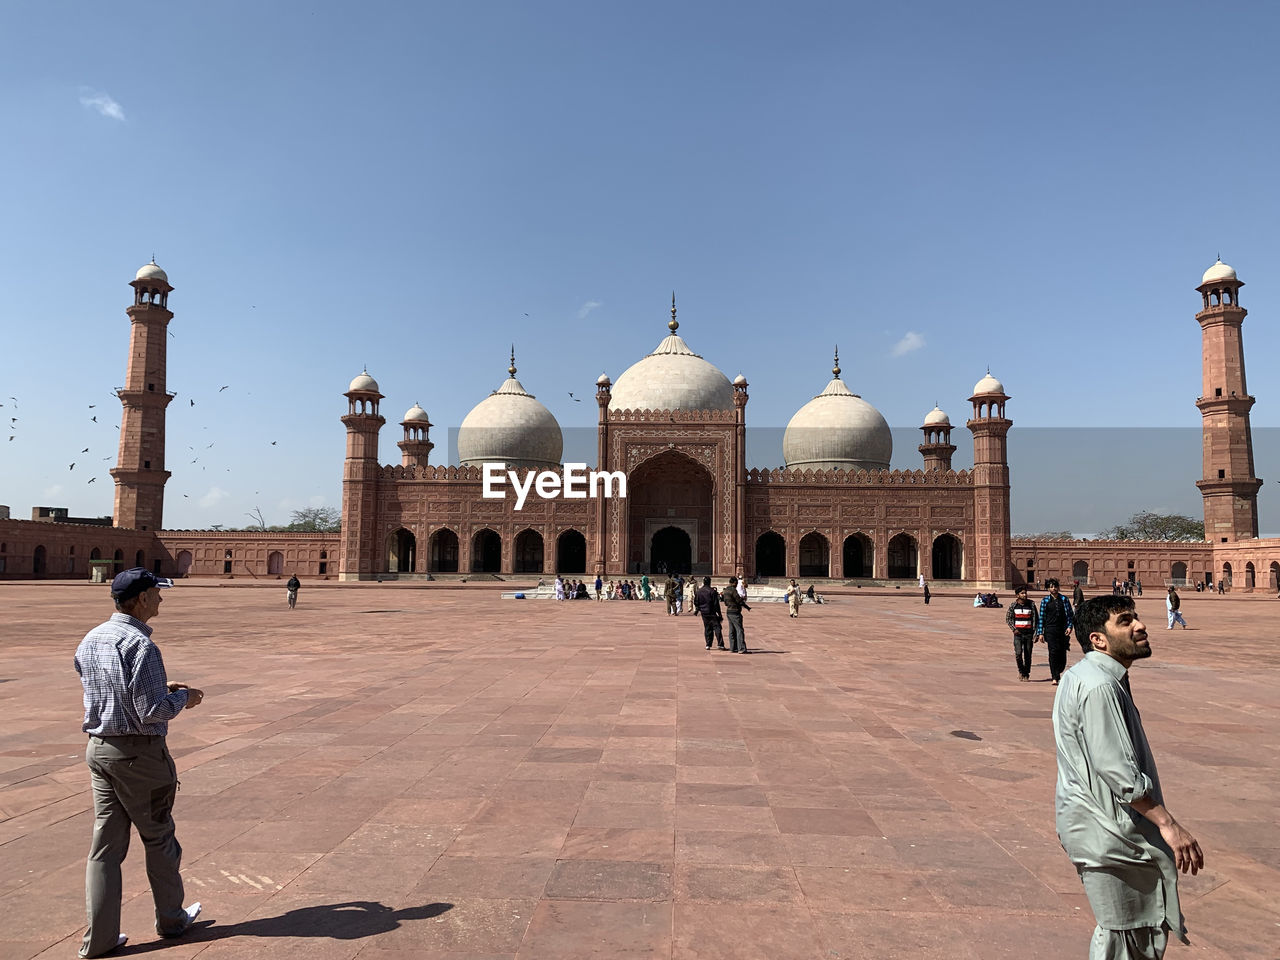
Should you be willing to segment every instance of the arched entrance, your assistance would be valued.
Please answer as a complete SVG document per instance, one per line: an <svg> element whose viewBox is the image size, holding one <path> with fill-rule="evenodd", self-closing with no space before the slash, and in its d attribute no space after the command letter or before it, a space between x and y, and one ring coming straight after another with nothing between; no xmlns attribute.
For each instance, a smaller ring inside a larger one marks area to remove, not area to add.
<svg viewBox="0 0 1280 960"><path fill-rule="evenodd" d="M136 551L135 556L135 560L134 567L146 567L145 558L145 553L142 549Z"/></svg>
<svg viewBox="0 0 1280 960"><path fill-rule="evenodd" d="M962 578L962 548L959 539L950 534L942 534L935 538L932 549L932 561L933 579L938 580L958 580Z"/></svg>
<svg viewBox="0 0 1280 960"><path fill-rule="evenodd" d="M457 573L459 565L459 541L456 533L448 528L442 528L431 535L429 542L429 573Z"/></svg>
<svg viewBox="0 0 1280 960"><path fill-rule="evenodd" d="M784 538L776 532L770 531L760 536L756 542L755 555L755 568L757 576L764 577L780 577L786 575L786 547Z"/></svg>
<svg viewBox="0 0 1280 960"><path fill-rule="evenodd" d="M1248 561L1245 566L1244 575L1244 590L1251 591L1255 588L1256 574L1254 564Z"/></svg>
<svg viewBox="0 0 1280 960"><path fill-rule="evenodd" d="M801 539L798 548L798 576L805 578L817 577L824 578L829 577L829 565L830 561L828 541L823 535L815 531L807 534Z"/></svg>
<svg viewBox="0 0 1280 960"><path fill-rule="evenodd" d="M179 577L185 577L189 573L192 563L193 558L191 552L187 550L179 551L177 558L177 572Z"/></svg>
<svg viewBox="0 0 1280 960"><path fill-rule="evenodd" d="M918 574L918 556L917 543L911 535L904 532L896 535L888 542L887 575L889 579L915 579Z"/></svg>
<svg viewBox="0 0 1280 960"><path fill-rule="evenodd" d="M498 573L501 568L501 538L499 534L491 529L486 528L474 534L472 542L471 572L480 573Z"/></svg>
<svg viewBox="0 0 1280 960"><path fill-rule="evenodd" d="M1220 580L1225 589L1230 589L1232 585L1232 565L1228 562L1224 562L1222 569L1222 574Z"/></svg>
<svg viewBox="0 0 1280 960"><path fill-rule="evenodd" d="M1187 564L1181 561L1172 563L1171 570L1171 578L1176 585L1181 585L1186 582L1187 572Z"/></svg>
<svg viewBox="0 0 1280 960"><path fill-rule="evenodd" d="M1269 591L1274 592L1280 591L1280 562L1270 562L1269 573Z"/></svg>
<svg viewBox="0 0 1280 960"><path fill-rule="evenodd" d="M685 531L689 538L689 572L713 573L716 562L713 552L717 529L714 511L715 484L708 469L677 449L668 449L642 463L629 474L626 503L627 531L626 573L637 573L653 560L652 553L655 535L664 528L675 527Z"/></svg>
<svg viewBox="0 0 1280 960"><path fill-rule="evenodd" d="M283 571L283 554L279 551L271 551L268 556L267 565L267 571L268 575L282 575Z"/></svg>
<svg viewBox="0 0 1280 960"><path fill-rule="evenodd" d="M33 574L38 576L46 574L47 568L47 554L45 546L38 545L34 548L32 570Z"/></svg>
<svg viewBox="0 0 1280 960"><path fill-rule="evenodd" d="M544 569L544 540L540 533L531 529L526 529L517 535L515 543L515 557L514 572L519 573L541 573Z"/></svg>
<svg viewBox="0 0 1280 960"><path fill-rule="evenodd" d="M1078 580L1082 584L1088 583L1089 574L1089 563L1086 561L1074 561L1072 569L1072 576L1074 580Z"/></svg>
<svg viewBox="0 0 1280 960"><path fill-rule="evenodd" d="M410 573L414 571L416 556L416 539L412 532L404 528L399 528L388 535L386 542L386 572L395 574L402 573Z"/></svg>
<svg viewBox="0 0 1280 960"><path fill-rule="evenodd" d="M118 574L123 571L124 554L122 549L115 549L113 556L113 575Z"/></svg>
<svg viewBox="0 0 1280 960"><path fill-rule="evenodd" d="M865 534L855 533L845 538L843 546L843 575L847 578L868 578L874 576L873 569L874 550L872 541Z"/></svg>
<svg viewBox="0 0 1280 960"><path fill-rule="evenodd" d="M101 549L97 547L93 547L91 551L90 556L90 560L101 560Z"/></svg>
<svg viewBox="0 0 1280 960"><path fill-rule="evenodd" d="M556 573L586 573L586 541L584 535L579 531L571 529L563 532L557 537L556 550Z"/></svg>
<svg viewBox="0 0 1280 960"><path fill-rule="evenodd" d="M649 563L648 569L653 572L670 574L679 573L686 574L692 571L692 542L688 531L679 527L669 525L656 530L650 538Z"/></svg>

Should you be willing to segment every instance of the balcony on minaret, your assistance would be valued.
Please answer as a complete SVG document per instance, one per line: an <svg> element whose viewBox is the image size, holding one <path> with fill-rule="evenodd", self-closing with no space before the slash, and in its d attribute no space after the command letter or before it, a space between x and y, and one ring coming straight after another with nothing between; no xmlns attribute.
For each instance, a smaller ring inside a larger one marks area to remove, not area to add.
<svg viewBox="0 0 1280 960"><path fill-rule="evenodd" d="M428 467L428 457L434 445L429 439L429 430L432 425L426 412L419 404L415 403L406 413L401 423L404 433L404 439L397 444L402 452L402 467Z"/></svg>
<svg viewBox="0 0 1280 960"><path fill-rule="evenodd" d="M924 471L948 471L952 469L952 456L957 448L951 443L950 436L952 425L948 416L938 405L927 415L921 428L925 441L917 447L924 458Z"/></svg>

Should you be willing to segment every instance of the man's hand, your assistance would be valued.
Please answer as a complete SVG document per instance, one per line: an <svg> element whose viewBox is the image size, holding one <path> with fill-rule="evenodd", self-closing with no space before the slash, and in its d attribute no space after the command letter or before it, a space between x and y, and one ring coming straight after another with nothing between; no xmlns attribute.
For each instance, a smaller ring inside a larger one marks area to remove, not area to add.
<svg viewBox="0 0 1280 960"><path fill-rule="evenodd" d="M1033 643L1039 643L1043 641L1043 634L1037 633L1034 638Z"/></svg>
<svg viewBox="0 0 1280 960"><path fill-rule="evenodd" d="M204 695L202 691L196 688L190 687L184 684L183 687L188 691L188 700L185 709L190 709L198 705L202 702Z"/></svg>
<svg viewBox="0 0 1280 960"><path fill-rule="evenodd" d="M180 689L189 689L188 685L184 683L172 681L167 681L167 688L169 692L174 692Z"/></svg>
<svg viewBox="0 0 1280 960"><path fill-rule="evenodd" d="M1203 854L1195 838L1170 817L1168 823L1160 826L1161 835L1173 850L1176 868L1183 873L1197 874L1204 864Z"/></svg>

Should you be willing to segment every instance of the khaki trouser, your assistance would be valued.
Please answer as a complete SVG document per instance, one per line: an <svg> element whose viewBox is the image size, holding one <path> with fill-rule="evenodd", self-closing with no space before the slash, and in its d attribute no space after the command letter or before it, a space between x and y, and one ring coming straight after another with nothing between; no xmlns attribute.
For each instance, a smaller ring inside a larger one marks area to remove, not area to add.
<svg viewBox="0 0 1280 960"><path fill-rule="evenodd" d="M80 957L94 957L115 948L119 934L122 890L121 865L128 852L131 825L136 828L144 845L147 872L156 908L156 929L162 936L180 933L189 922L183 907L184 890L180 873L181 851L171 813L178 785L176 767L161 736L90 737L85 758L91 772L95 820L86 873L86 904L89 924L80 951Z"/></svg>
<svg viewBox="0 0 1280 960"><path fill-rule="evenodd" d="M1167 932L1161 928L1148 927L1126 930L1109 930L1096 925L1090 946L1089 960L1162 960L1167 944Z"/></svg>

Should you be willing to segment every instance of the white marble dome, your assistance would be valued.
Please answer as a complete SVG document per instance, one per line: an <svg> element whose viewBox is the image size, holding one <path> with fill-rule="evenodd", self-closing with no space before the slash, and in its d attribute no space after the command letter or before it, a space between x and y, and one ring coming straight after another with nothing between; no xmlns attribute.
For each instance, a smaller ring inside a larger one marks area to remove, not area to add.
<svg viewBox="0 0 1280 960"><path fill-rule="evenodd" d="M740 373L736 376L732 382L734 386L741 385L746 385L747 381L744 375Z"/></svg>
<svg viewBox="0 0 1280 960"><path fill-rule="evenodd" d="M947 414L935 405L935 408L928 413L924 420L924 426L950 426L951 423Z"/></svg>
<svg viewBox="0 0 1280 960"><path fill-rule="evenodd" d="M624 371L613 385L609 405L609 410L640 409L665 410L734 410L733 389L727 377L715 366L691 351L683 339L674 332L677 326L673 320L671 334L663 339L654 351Z"/></svg>
<svg viewBox="0 0 1280 960"><path fill-rule="evenodd" d="M549 410L523 387L514 375L514 363L510 369L511 376L493 393L474 407L464 419L458 431L457 444L460 466L481 466L487 462L503 462L508 468L554 469L559 467L563 450L563 436L560 426Z"/></svg>
<svg viewBox="0 0 1280 960"><path fill-rule="evenodd" d="M606 373L602 373L596 380L597 385L607 385L612 383L609 377Z"/></svg>
<svg viewBox="0 0 1280 960"><path fill-rule="evenodd" d="M167 274L153 261L143 265L136 273L135 280L139 281L152 280L158 280L168 284Z"/></svg>
<svg viewBox="0 0 1280 960"><path fill-rule="evenodd" d="M893 444L890 428L878 410L849 389L837 374L822 392L799 409L787 426L783 440L783 454L787 468L795 470L880 470L889 468Z"/></svg>
<svg viewBox="0 0 1280 960"><path fill-rule="evenodd" d="M352 380L348 388L348 392L371 392L376 393L380 392L377 382L368 374L367 369Z"/></svg>
<svg viewBox="0 0 1280 960"><path fill-rule="evenodd" d="M973 396L1000 394L1004 394L1005 390L1003 384L988 372L974 387L973 392Z"/></svg>
<svg viewBox="0 0 1280 960"><path fill-rule="evenodd" d="M1202 284L1223 280L1236 280L1237 276L1234 268L1222 262L1220 258L1202 275Z"/></svg>
<svg viewBox="0 0 1280 960"><path fill-rule="evenodd" d="M403 422L425 421L429 421L429 417L427 413L419 404L415 403L404 415Z"/></svg>

